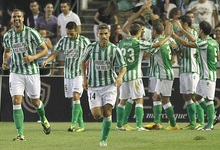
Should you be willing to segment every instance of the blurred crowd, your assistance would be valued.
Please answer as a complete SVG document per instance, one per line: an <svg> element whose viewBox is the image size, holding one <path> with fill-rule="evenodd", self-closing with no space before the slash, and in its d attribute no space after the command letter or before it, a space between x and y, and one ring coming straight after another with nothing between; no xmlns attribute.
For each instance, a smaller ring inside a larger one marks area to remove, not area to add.
<svg viewBox="0 0 220 150"><path fill-rule="evenodd" d="M218 0L151 0L152 2L151 10L145 12L146 14L137 16L139 11L144 3L150 0L110 0L104 5L99 7L96 12L94 16L94 39L89 39L93 42L98 40L96 33L98 25L104 23L108 24L111 29L111 34L110 41L117 45L118 42L128 36L127 33L129 21L133 19L142 23L144 27L143 35L142 38L146 40L151 40L152 20L160 19L164 21L168 20L172 22L179 19L180 16L187 14L192 18L193 26L198 31L198 26L200 22L205 20L211 24L213 29L212 34L211 32L212 37L216 37L215 29L219 23L218 15L219 7ZM60 14L54 16L54 3L48 2L43 6L36 0L31 0L29 4L30 14L25 14L25 25L34 28L40 32L46 43L50 51L48 55L53 51L54 47L60 38L66 35L65 27L68 21L72 21L76 22L79 35L81 32L81 23L80 19L79 14L74 13L71 9L71 5L70 1L66 0L60 2ZM17 5L9 5L6 11L0 8L0 49L1 53L0 58L0 63L2 63L2 59L3 47L2 39L5 32L11 28L10 18L11 12ZM61 52L57 57L55 61L48 65L48 69L42 69L41 72L42 75L63 75L64 57ZM143 67L149 67L150 63L148 60L143 60ZM178 66L178 58L176 58L174 66ZM41 65L43 59L39 60L39 65ZM8 71L1 72L4 74L8 74ZM147 69L145 69L144 74L147 75ZM178 31L178 27L176 30Z"/></svg>

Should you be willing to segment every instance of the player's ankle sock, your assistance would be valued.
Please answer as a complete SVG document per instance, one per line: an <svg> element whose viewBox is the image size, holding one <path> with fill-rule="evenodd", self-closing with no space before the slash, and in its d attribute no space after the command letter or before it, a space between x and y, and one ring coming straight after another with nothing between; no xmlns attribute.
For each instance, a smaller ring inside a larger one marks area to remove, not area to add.
<svg viewBox="0 0 220 150"><path fill-rule="evenodd" d="M79 126L79 127L84 128L83 114L82 106L80 104L80 111L77 122L78 122Z"/></svg>
<svg viewBox="0 0 220 150"><path fill-rule="evenodd" d="M174 110L170 102L164 105L163 106L164 109L166 113L167 117L170 122L170 125L173 127L177 126L176 125L176 121L174 115Z"/></svg>
<svg viewBox="0 0 220 150"><path fill-rule="evenodd" d="M80 106L80 100L75 100L74 102L73 100L72 113L72 120L71 121L73 126L74 124L74 127L77 123L80 112L80 108L81 104Z"/></svg>
<svg viewBox="0 0 220 150"><path fill-rule="evenodd" d="M130 115L134 101L130 99L126 102L124 114L122 121L122 125L124 125L128 123L128 119Z"/></svg>
<svg viewBox="0 0 220 150"><path fill-rule="evenodd" d="M16 128L19 135L23 135L23 126L24 116L23 111L21 107L21 105L13 105L13 117Z"/></svg>
<svg viewBox="0 0 220 150"><path fill-rule="evenodd" d="M211 127L212 127L214 120L215 113L214 102L212 101L210 101L206 103L207 107L207 114L208 126Z"/></svg>
<svg viewBox="0 0 220 150"><path fill-rule="evenodd" d="M141 126L142 128L143 114L143 104L136 104L135 109L136 122L136 126L140 128Z"/></svg>
<svg viewBox="0 0 220 150"><path fill-rule="evenodd" d="M42 101L40 101L40 106L39 104L38 108L35 108L40 118L41 122L44 122L46 119L45 114L44 103L43 105Z"/></svg>
<svg viewBox="0 0 220 150"><path fill-rule="evenodd" d="M195 102L196 106L196 111L199 123L199 124L204 125L204 110L198 102Z"/></svg>
<svg viewBox="0 0 220 150"><path fill-rule="evenodd" d="M125 107L125 106L119 103L116 110L117 114L117 127L122 127L122 120L124 115Z"/></svg>
<svg viewBox="0 0 220 150"><path fill-rule="evenodd" d="M161 119L162 105L161 101L154 101L153 103L153 107L154 121L156 124L161 124Z"/></svg>
<svg viewBox="0 0 220 150"><path fill-rule="evenodd" d="M104 141L102 140L106 141L111 127L112 123L112 116L108 116L110 117L105 117L103 118L102 127L102 135L100 141Z"/></svg>
<svg viewBox="0 0 220 150"><path fill-rule="evenodd" d="M196 126L196 110L195 103L191 100L186 102L187 106L186 105L187 111L187 112L191 127L192 126Z"/></svg>

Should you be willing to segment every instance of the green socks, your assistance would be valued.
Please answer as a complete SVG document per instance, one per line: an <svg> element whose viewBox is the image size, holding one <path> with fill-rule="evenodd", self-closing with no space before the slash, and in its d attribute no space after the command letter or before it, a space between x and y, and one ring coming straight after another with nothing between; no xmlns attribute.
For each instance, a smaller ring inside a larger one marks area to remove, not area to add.
<svg viewBox="0 0 220 150"><path fill-rule="evenodd" d="M176 120L174 116L174 110L170 102L166 103L168 104L163 105L163 107L167 116L168 120L170 121L170 125L173 127L177 126L176 125Z"/></svg>
<svg viewBox="0 0 220 150"><path fill-rule="evenodd" d="M196 108L195 104L191 99L190 101L186 101L187 105L186 107L188 116L190 123L190 125L195 127L196 125Z"/></svg>
<svg viewBox="0 0 220 150"><path fill-rule="evenodd" d="M44 122L46 119L45 114L44 103L43 105L42 101L40 101L40 104L38 108L35 108L40 118L41 122Z"/></svg>
<svg viewBox="0 0 220 150"><path fill-rule="evenodd" d="M13 105L13 117L14 121L17 131L17 132L19 135L23 135L23 126L24 116L23 111L21 107L21 105Z"/></svg>
<svg viewBox="0 0 220 150"><path fill-rule="evenodd" d="M207 113L206 111L207 115L208 125L210 127L214 126L213 125L215 112L214 103L213 101L210 101L206 103L207 107Z"/></svg>
<svg viewBox="0 0 220 150"><path fill-rule="evenodd" d="M117 116L117 127L122 127L123 124L122 123L123 118L125 110L125 106L124 106L119 103L116 110L117 114L116 118Z"/></svg>
<svg viewBox="0 0 220 150"><path fill-rule="evenodd" d="M202 99L199 101L198 102L204 111L206 112L206 107L207 109L206 103L204 99Z"/></svg>
<svg viewBox="0 0 220 150"><path fill-rule="evenodd" d="M161 101L154 101L153 104L153 108L154 122L157 124L161 124L161 117L162 109L162 105Z"/></svg>
<svg viewBox="0 0 220 150"><path fill-rule="evenodd" d="M130 115L134 101L129 99L126 103L125 107L124 114L122 122L122 125L126 125L128 123L128 119Z"/></svg>
<svg viewBox="0 0 220 150"><path fill-rule="evenodd" d="M72 117L71 122L73 126L76 126L79 116L79 115L81 111L81 109L80 100L75 100L77 101L73 101L72 108Z"/></svg>
<svg viewBox="0 0 220 150"><path fill-rule="evenodd" d="M83 111L81 105L80 106L80 111L79 116L77 121L79 125L79 127L84 128L83 114Z"/></svg>
<svg viewBox="0 0 220 150"><path fill-rule="evenodd" d="M196 110L197 116L199 123L199 124L204 125L204 110L197 101L196 103L195 101L196 106Z"/></svg>
<svg viewBox="0 0 220 150"><path fill-rule="evenodd" d="M142 127L143 115L144 113L143 108L143 104L136 104L135 109L136 122L136 126L140 128Z"/></svg>
<svg viewBox="0 0 220 150"><path fill-rule="evenodd" d="M110 117L105 117L103 118L102 127L102 133L100 141L106 141L111 127L112 123L112 118L111 120L112 116L108 116Z"/></svg>

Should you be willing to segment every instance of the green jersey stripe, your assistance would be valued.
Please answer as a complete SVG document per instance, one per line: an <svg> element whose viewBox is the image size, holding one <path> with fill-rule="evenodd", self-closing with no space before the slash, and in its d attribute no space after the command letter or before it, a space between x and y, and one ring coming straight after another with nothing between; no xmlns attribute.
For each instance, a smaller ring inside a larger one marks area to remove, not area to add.
<svg viewBox="0 0 220 150"><path fill-rule="evenodd" d="M142 78L143 75L142 74L141 66L143 55L145 51L149 51L153 44L146 41L138 40L134 38L130 37L129 37L125 39L120 41L118 45L118 46L121 50L125 60L127 64L127 71L123 78L124 83L125 82Z"/></svg>
<svg viewBox="0 0 220 150"><path fill-rule="evenodd" d="M108 47L103 48L99 46L99 42L95 42L89 45L88 45L87 49L83 56L82 60L86 62L89 58L89 66L88 83L89 87L99 87L109 85L114 83L116 78L117 77L114 69L115 61L117 61L119 65L120 68L126 66L125 62L121 53L119 49L113 44L109 42L107 46Z"/></svg>
<svg viewBox="0 0 220 150"><path fill-rule="evenodd" d="M72 79L78 76L82 76L81 65L81 59L84 52L88 44L90 44L90 40L87 38L81 35L77 35L77 38L75 39L71 39L66 36L63 37L59 40L54 49L56 51L64 53L65 60L64 73L64 78L68 79Z"/></svg>
<svg viewBox="0 0 220 150"><path fill-rule="evenodd" d="M201 39L197 39L196 43L199 49L199 56L200 74L200 78L202 79L206 79L214 81L216 81L217 75L216 77L217 63L217 54L219 51L219 46L216 40L215 40L210 37L202 40Z"/></svg>
<svg viewBox="0 0 220 150"><path fill-rule="evenodd" d="M24 26L23 30L20 32L15 32L13 28L6 32L3 39L4 43L4 47L10 49L11 53L11 61L10 72L16 73L19 74L27 74L25 75L34 74L38 74L39 72L39 68L36 60L30 63L24 63L23 61L23 57L28 54L31 55L35 55L36 53L36 48L42 45L43 41L44 42L40 35L36 30L29 27Z"/></svg>
<svg viewBox="0 0 220 150"><path fill-rule="evenodd" d="M157 77L158 79L173 80L174 78L173 67L172 69L171 51L170 44L172 43L176 43L171 37L167 42L160 47L158 48L152 48L150 51L153 56L154 54L154 58L156 66L158 72L157 73ZM155 43L161 40L166 37L160 37L156 39L155 38L153 42Z"/></svg>

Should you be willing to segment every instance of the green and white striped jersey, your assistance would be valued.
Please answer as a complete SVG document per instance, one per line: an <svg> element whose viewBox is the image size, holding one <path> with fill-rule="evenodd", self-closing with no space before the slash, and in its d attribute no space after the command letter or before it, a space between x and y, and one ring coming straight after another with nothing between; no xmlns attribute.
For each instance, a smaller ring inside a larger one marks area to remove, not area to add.
<svg viewBox="0 0 220 150"><path fill-rule="evenodd" d="M80 76L82 75L81 64L81 59L83 54L85 50L87 45L91 43L89 39L81 35L78 35L76 39L71 39L66 36L62 37L58 42L55 47L55 51L61 52L64 53L65 58L64 77L64 78L68 79L72 79L78 76Z"/></svg>
<svg viewBox="0 0 220 150"><path fill-rule="evenodd" d="M82 58L83 61L85 61L89 59L89 67L88 82L88 86L91 87L100 87L109 85L114 83L117 76L114 69L115 63L117 62L119 66L119 68L125 67L126 65L125 61L121 52L120 49L110 42L108 43L107 47L104 48L100 47L99 42L95 42L93 43L88 45L87 49L84 54Z"/></svg>
<svg viewBox="0 0 220 150"><path fill-rule="evenodd" d="M192 48L181 45L180 46L181 51L182 49L183 56L180 63L180 73L199 73L199 67L198 58L194 55L198 52L197 48ZM193 29L192 29L188 32L192 35L197 39L198 37L198 33ZM187 37L183 35L181 38L184 39L184 40L189 42L188 38Z"/></svg>
<svg viewBox="0 0 220 150"><path fill-rule="evenodd" d="M127 64L127 71L123 78L124 83L125 82L133 80L142 78L143 74L142 75L141 65L143 57L144 52L151 49L152 45L153 44L146 41L144 41L138 40L134 38L129 37L125 39L120 41L118 45L118 46L121 50L124 57L125 61Z"/></svg>
<svg viewBox="0 0 220 150"><path fill-rule="evenodd" d="M155 63L156 63L155 60L154 55L151 55L150 58L150 66L149 70L150 68L149 73L149 77L157 77L157 71L158 73L157 68L157 67Z"/></svg>
<svg viewBox="0 0 220 150"><path fill-rule="evenodd" d="M216 40L215 40L210 37L203 40L199 39L196 42L197 47L198 45L199 51L199 57L200 75L200 79L207 79L212 81L216 81L217 76L216 72L217 68L217 54L219 51L219 45Z"/></svg>
<svg viewBox="0 0 220 150"><path fill-rule="evenodd" d="M168 80L172 80L174 79L174 75L172 65L172 55L170 45L173 41L175 44L175 40L171 38L168 41L160 47L158 48L152 48L150 51L152 55L154 55L155 64L157 68L157 78L160 79ZM155 43L165 38L166 37L160 37L156 39L154 39L153 43Z"/></svg>
<svg viewBox="0 0 220 150"><path fill-rule="evenodd" d="M39 67L36 59L32 62L28 63L24 63L23 61L23 57L28 54L29 55L35 55L37 47L41 46L44 42L42 38L38 32L36 30L26 26L24 26L24 29L20 32L16 32L12 29L11 29L5 33L3 40L4 46L6 49L10 49L11 54L11 58L10 71L11 72L19 74L30 75L35 74L39 74Z"/></svg>

